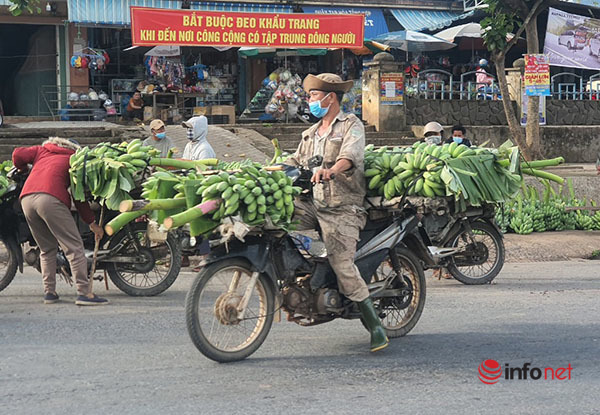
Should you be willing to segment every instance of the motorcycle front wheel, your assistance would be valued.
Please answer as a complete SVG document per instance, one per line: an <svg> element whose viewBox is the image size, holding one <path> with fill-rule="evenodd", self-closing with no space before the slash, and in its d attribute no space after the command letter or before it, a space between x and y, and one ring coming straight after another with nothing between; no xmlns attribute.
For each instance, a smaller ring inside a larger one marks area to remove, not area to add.
<svg viewBox="0 0 600 415"><path fill-rule="evenodd" d="M371 283L390 281L389 289L398 291L402 294L395 296L387 296L378 298L375 294L372 299L388 338L402 337L412 330L420 318L426 300L426 284L423 269L419 260L411 251L403 247L397 247L391 255L395 255L399 264L399 270L394 270L390 257L386 258L379 266L372 278ZM361 322L366 326L361 317Z"/></svg>
<svg viewBox="0 0 600 415"><path fill-rule="evenodd" d="M14 277L16 273L17 269L17 265L16 254L13 250L14 248L8 243L2 239L0 239L0 292L4 289L10 284Z"/></svg>
<svg viewBox="0 0 600 415"><path fill-rule="evenodd" d="M196 348L207 357L217 362L224 363L245 359L257 350L265 340L272 325L275 297L272 284L266 275L260 273L251 292L249 285L253 272L252 266L243 258L220 261L207 266L199 273L186 297L186 322L189 335ZM249 300L242 319L241 320L238 308L246 291L250 292Z"/></svg>
<svg viewBox="0 0 600 415"><path fill-rule="evenodd" d="M470 223L471 232L463 229L453 238L448 246L461 248L462 251L450 257L447 268L454 278L464 284L469 285L479 285L489 283L498 275L504 265L505 255L505 251L502 237L493 225L487 223L478 221Z"/></svg>
<svg viewBox="0 0 600 415"><path fill-rule="evenodd" d="M120 244L124 245L116 255L121 256L131 256L140 255L144 257L144 263L135 264L121 263L108 263L107 272L113 283L122 291L131 296L155 296L167 290L175 281L180 272L182 258L181 247L175 235L169 233L166 241L156 243L151 241L146 234L147 222L137 222L130 225L130 229L124 228L111 238L107 248L112 249ZM137 238L142 250L138 252L136 246L134 238Z"/></svg>

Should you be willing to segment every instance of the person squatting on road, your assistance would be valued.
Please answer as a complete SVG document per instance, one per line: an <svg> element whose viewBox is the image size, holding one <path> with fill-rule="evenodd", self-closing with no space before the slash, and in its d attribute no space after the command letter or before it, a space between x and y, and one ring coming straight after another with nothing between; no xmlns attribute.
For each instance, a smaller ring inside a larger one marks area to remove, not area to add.
<svg viewBox="0 0 600 415"><path fill-rule="evenodd" d="M107 304L108 300L98 297L91 292L88 277L88 271L83 242L77 225L70 211L72 198L68 191L69 183L69 158L79 147L77 141L51 137L40 146L22 147L15 149L12 156L15 167L22 172L28 170L28 163L33 165L20 196L22 208L33 236L40 249L40 258L45 294L44 303L49 304L57 302L59 298L56 292L57 249L59 244L70 264L71 272L75 279L78 295L75 304L80 305L96 305ZM87 223L97 239L102 238L103 230L95 221L95 217L88 204L75 201L75 205L83 220Z"/></svg>
<svg viewBox="0 0 600 415"><path fill-rule="evenodd" d="M341 112L340 103L343 96L353 85L353 81L343 81L338 75L325 73L316 76L308 74L303 83L304 90L309 94L309 105L311 113L322 120L302 133L302 139L294 155L285 164L308 167L308 160L314 156L319 155L323 157L323 164L318 168L313 169L313 175L311 180L314 184L311 201L295 200L295 220L299 220L298 230L304 230L320 228L328 256L328 260L337 277L338 285L341 293L351 300L357 303L371 335L371 352L385 348L389 342L373 304L366 284L354 262L359 232L366 224L366 213L362 206L366 191L366 184L364 174L364 157L365 137L364 126L355 115Z"/></svg>
<svg viewBox="0 0 600 415"><path fill-rule="evenodd" d="M211 145L207 140L208 126L208 122L206 116L196 116L182 123L182 125L187 131L187 137L189 141L186 145L183 152L182 158L188 160L200 160L217 157Z"/></svg>

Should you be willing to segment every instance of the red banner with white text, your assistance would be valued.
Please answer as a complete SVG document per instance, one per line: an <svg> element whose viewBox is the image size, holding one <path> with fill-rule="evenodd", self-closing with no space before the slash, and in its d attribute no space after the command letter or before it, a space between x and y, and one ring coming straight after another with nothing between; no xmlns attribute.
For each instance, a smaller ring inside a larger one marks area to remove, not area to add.
<svg viewBox="0 0 600 415"><path fill-rule="evenodd" d="M364 26L364 15L344 15L253 13L216 12L183 10L177 10L131 7L132 45L141 46L173 45L184 46L212 46L294 48L358 48L363 46Z"/></svg>

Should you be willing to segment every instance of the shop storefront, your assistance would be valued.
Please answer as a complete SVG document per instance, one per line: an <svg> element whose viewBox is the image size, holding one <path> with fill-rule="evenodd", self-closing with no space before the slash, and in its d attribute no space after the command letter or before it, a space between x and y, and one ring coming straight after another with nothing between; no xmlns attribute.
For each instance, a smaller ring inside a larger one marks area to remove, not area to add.
<svg viewBox="0 0 600 415"><path fill-rule="evenodd" d="M66 84L68 80L66 65L64 59L67 42L68 27L63 22L66 18L66 7L53 8L49 11L43 10L40 14L33 16L12 16L8 10L9 2L5 0L0 0L0 59L0 99L3 104L5 116L36 116L47 112L43 97L39 92L45 88L52 88L56 90L57 86Z"/></svg>

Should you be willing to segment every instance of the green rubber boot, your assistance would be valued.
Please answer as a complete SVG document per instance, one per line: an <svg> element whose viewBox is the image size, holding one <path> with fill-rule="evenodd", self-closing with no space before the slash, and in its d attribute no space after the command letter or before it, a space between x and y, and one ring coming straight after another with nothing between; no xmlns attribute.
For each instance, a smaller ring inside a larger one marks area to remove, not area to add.
<svg viewBox="0 0 600 415"><path fill-rule="evenodd" d="M376 352L388 346L389 342L384 329L378 316L371 299L368 298L363 301L358 303L364 321L371 335L371 352Z"/></svg>

